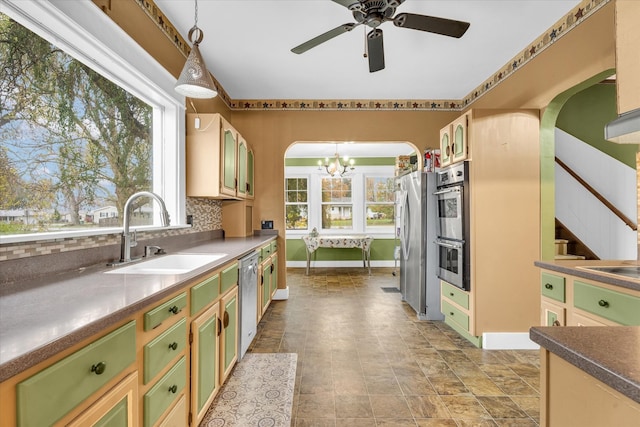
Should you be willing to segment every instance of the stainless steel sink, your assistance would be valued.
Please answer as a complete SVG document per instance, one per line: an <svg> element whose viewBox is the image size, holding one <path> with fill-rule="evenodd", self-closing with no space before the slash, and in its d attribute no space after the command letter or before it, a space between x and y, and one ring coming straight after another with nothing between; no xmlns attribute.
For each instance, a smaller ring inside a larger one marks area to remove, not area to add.
<svg viewBox="0 0 640 427"><path fill-rule="evenodd" d="M603 266L601 267L578 267L580 268L609 274L618 275L629 277L635 279L640 279L640 266Z"/></svg>
<svg viewBox="0 0 640 427"><path fill-rule="evenodd" d="M171 275L184 274L225 257L228 254L222 253L214 254L182 254L160 255L149 260L131 264L105 272L105 274L133 274L156 275Z"/></svg>

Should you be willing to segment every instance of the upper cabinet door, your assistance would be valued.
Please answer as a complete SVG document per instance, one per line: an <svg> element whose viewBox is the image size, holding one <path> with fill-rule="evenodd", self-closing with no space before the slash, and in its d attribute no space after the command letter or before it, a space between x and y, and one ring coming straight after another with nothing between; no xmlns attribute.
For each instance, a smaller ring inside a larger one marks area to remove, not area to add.
<svg viewBox="0 0 640 427"><path fill-rule="evenodd" d="M246 197L250 199L254 199L254 153L252 149L248 146L247 159L247 172L246 189L247 187Z"/></svg>
<svg viewBox="0 0 640 427"><path fill-rule="evenodd" d="M248 149L246 141L238 134L238 169L237 180L238 178L237 193L238 197L246 197L247 193L247 171Z"/></svg>
<svg viewBox="0 0 640 427"><path fill-rule="evenodd" d="M456 162L466 160L468 157L467 123L468 115L466 114L455 120L452 124L452 157L452 162Z"/></svg>
<svg viewBox="0 0 640 427"><path fill-rule="evenodd" d="M450 165L452 162L452 149L451 145L452 141L451 134L451 125L447 125L447 126L440 130L440 146L441 166L444 167Z"/></svg>
<svg viewBox="0 0 640 427"><path fill-rule="evenodd" d="M237 185L237 169L238 165L237 160L238 132L222 117L221 126L221 151L220 156L222 160L220 174L221 184L219 193L235 197Z"/></svg>

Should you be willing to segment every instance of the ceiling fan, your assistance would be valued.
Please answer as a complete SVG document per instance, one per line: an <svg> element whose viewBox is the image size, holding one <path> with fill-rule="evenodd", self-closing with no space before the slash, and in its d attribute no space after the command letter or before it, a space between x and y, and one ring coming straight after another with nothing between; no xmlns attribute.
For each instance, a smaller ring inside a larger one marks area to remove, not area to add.
<svg viewBox="0 0 640 427"><path fill-rule="evenodd" d="M378 28L383 22L392 21L396 27L407 28L458 38L462 37L470 25L466 22L410 13L403 13L393 16L397 7L401 5L406 0L331 0L351 10L357 23L348 23L341 25L291 49L292 53L301 54L341 34L351 31L356 27L363 24L372 28L366 37L366 50L365 57L368 57L370 73L385 69L383 43L383 31Z"/></svg>

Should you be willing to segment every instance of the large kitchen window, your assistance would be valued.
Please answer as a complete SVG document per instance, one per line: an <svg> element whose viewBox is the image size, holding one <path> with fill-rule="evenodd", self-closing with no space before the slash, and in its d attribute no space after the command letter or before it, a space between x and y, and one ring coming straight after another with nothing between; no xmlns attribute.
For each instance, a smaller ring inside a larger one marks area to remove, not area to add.
<svg viewBox="0 0 640 427"><path fill-rule="evenodd" d="M156 192L164 198L174 226L184 222L184 203L178 165L184 161L178 149L183 127L183 99L172 92L174 79L136 44L124 34L92 2L48 2L8 0L0 5L0 232L4 239L16 235L40 237L42 233L97 234L121 225L124 204L131 194L142 190ZM132 225L153 225L158 221L157 206L141 198L146 205L135 206Z"/></svg>

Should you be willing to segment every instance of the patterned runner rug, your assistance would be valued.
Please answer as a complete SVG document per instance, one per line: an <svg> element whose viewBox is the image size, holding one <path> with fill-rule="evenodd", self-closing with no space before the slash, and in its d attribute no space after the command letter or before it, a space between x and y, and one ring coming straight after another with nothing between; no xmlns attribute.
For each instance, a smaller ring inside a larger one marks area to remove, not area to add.
<svg viewBox="0 0 640 427"><path fill-rule="evenodd" d="M202 427L217 427L226 426L249 427L290 427L294 390L297 359L297 353L247 353L231 374L219 392L200 425Z"/></svg>

